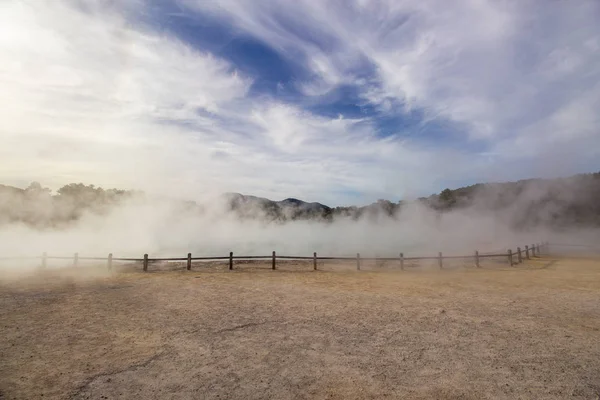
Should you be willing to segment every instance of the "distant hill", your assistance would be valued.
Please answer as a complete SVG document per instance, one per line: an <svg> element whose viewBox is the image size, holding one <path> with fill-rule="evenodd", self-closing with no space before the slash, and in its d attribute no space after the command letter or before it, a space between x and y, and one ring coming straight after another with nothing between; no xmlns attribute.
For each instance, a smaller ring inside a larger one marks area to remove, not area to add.
<svg viewBox="0 0 600 400"><path fill-rule="evenodd" d="M477 184L456 189L445 189L440 193L418 199L417 202L439 213L461 210L467 210L483 213L502 213L502 218L508 218L514 227L533 226L543 224L555 227L578 226L600 226L600 172L555 179L531 179L514 182ZM291 198L279 201L237 194L230 194L230 209L242 217L256 217L274 220L296 220L301 219L328 220L341 217L354 219L367 218L374 219L384 217L395 218L408 203L404 201L394 202L382 199L368 206L332 207L318 203L308 203L301 200Z"/></svg>
<svg viewBox="0 0 600 400"><path fill-rule="evenodd" d="M29 187L22 189L4 185L0 185L0 224L13 223L17 222L42 228L47 227L54 227L70 223L72 221L79 219L84 212L92 212L98 214L104 214L123 200L139 194L139 192L98 188L93 185L75 184L69 184L60 188L55 195L51 195L51 190L43 187L37 182L32 182Z"/></svg>
<svg viewBox="0 0 600 400"><path fill-rule="evenodd" d="M483 212L493 212L504 211L503 215L511 218L511 225L518 227L525 226L548 225L556 228L571 226L600 226L600 173L578 174L567 178L547 179L531 179L514 182L478 184L453 190L445 189L439 194L420 199L422 203L435 210L443 212L454 210L468 209Z"/></svg>
<svg viewBox="0 0 600 400"><path fill-rule="evenodd" d="M464 210L485 214L492 213L504 219L514 227L545 225L553 227L584 226L600 227L600 172L556 179L532 179L513 182L477 184L452 190L447 188L440 193L414 201L438 213ZM71 184L62 187L54 195L35 181L26 190L0 184L0 223L20 222L39 227L61 225L78 219L84 212L103 214L124 200L142 194L138 192L98 188L93 185ZM237 193L226 193L221 197L225 211L233 213L241 219L255 219L278 222L299 220L330 221L341 218L362 219L396 218L410 202L404 201L394 202L382 199L368 206L332 207L316 202L309 203L295 198L289 198L279 201ZM192 201L182 202L182 210L202 214L207 209Z"/></svg>
<svg viewBox="0 0 600 400"><path fill-rule="evenodd" d="M224 196L228 204L228 208L242 217L249 218L267 218L273 220L291 220L304 219L327 220L331 219L331 208L323 204L314 202L310 203L294 198L290 198L280 201L274 201L264 198L239 194L240 193L228 193Z"/></svg>

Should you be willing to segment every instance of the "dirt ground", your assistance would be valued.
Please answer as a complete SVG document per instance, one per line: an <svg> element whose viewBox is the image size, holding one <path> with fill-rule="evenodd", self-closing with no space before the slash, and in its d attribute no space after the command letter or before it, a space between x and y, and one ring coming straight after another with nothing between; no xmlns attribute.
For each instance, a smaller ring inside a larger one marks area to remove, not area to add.
<svg viewBox="0 0 600 400"><path fill-rule="evenodd" d="M358 272L351 266L319 265L324 271L311 271L310 264L284 264L281 271L269 271L269 263L240 265L230 273L219 263L186 271L171 265L144 273L125 267L119 272L108 273L102 265L39 272L29 277L8 277L0 282L0 399L9 399L361 399L600 399L600 260L553 259L544 256L514 267L494 262L478 270L466 264L443 270L412 265L402 272L392 265Z"/></svg>

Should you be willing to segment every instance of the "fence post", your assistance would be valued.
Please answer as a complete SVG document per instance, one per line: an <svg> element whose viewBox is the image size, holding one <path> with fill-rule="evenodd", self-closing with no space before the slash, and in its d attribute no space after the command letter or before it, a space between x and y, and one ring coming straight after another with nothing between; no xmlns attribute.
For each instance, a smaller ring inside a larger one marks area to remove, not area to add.
<svg viewBox="0 0 600 400"><path fill-rule="evenodd" d="M360 253L357 253L356 259L357 263L357 270L360 270Z"/></svg>
<svg viewBox="0 0 600 400"><path fill-rule="evenodd" d="M400 253L400 266L401 270L404 270L404 257L403 253Z"/></svg>
<svg viewBox="0 0 600 400"><path fill-rule="evenodd" d="M513 264L513 258L512 251L510 248L507 252L508 256L509 265L512 266Z"/></svg>
<svg viewBox="0 0 600 400"><path fill-rule="evenodd" d="M47 253L45 252L43 252L42 257L42 268L46 268L47 266Z"/></svg>
<svg viewBox="0 0 600 400"><path fill-rule="evenodd" d="M230 252L229 257L229 270L233 270L233 252Z"/></svg>
<svg viewBox="0 0 600 400"><path fill-rule="evenodd" d="M186 268L188 271L191 270L191 266L192 262L191 257L192 259L192 255L193 254L189 253L187 255L187 263Z"/></svg>
<svg viewBox="0 0 600 400"><path fill-rule="evenodd" d="M443 261L442 252L439 252L438 255L438 260L439 268L442 269L443 267Z"/></svg>
<svg viewBox="0 0 600 400"><path fill-rule="evenodd" d="M525 251L527 260L528 259L530 259L529 250L529 246L527 245L525 245Z"/></svg>
<svg viewBox="0 0 600 400"><path fill-rule="evenodd" d="M519 247L517 247L517 256L518 254L517 260L518 258L518 263L522 263L522 259L521 248Z"/></svg>
<svg viewBox="0 0 600 400"><path fill-rule="evenodd" d="M79 259L78 253L74 253L73 266L76 267L78 266L78 257Z"/></svg>
<svg viewBox="0 0 600 400"><path fill-rule="evenodd" d="M314 252L313 257L313 267L316 272L317 269L317 254L318 253Z"/></svg>
<svg viewBox="0 0 600 400"><path fill-rule="evenodd" d="M108 258L107 264L108 270L112 270L112 264L113 254L111 253L109 253Z"/></svg>
<svg viewBox="0 0 600 400"><path fill-rule="evenodd" d="M479 255L479 253L476 249L475 254L475 264L477 268L480 268Z"/></svg>
<svg viewBox="0 0 600 400"><path fill-rule="evenodd" d="M272 253L272 270L275 270L276 268L276 253L274 250Z"/></svg>
<svg viewBox="0 0 600 400"><path fill-rule="evenodd" d="M148 269L148 254L144 254L143 261L143 270L145 273Z"/></svg>

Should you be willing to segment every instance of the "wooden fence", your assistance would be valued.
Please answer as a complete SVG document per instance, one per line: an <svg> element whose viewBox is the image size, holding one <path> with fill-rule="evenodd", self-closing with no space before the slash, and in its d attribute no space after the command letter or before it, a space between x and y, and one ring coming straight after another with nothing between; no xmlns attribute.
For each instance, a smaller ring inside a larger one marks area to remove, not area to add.
<svg viewBox="0 0 600 400"><path fill-rule="evenodd" d="M580 258L596 257L600 255L600 245L594 244L586 244L562 243L554 242L551 244L552 248L552 252L548 247L547 253L548 255L557 256L564 256Z"/></svg>
<svg viewBox="0 0 600 400"><path fill-rule="evenodd" d="M185 261L187 270L191 270L192 261L205 261L228 260L229 264L229 270L233 270L233 260L249 260L253 259L264 260L271 260L271 266L272 270L277 270L277 259L284 260L312 260L313 269L317 271L317 261L322 260L345 261L356 261L356 270L361 270L361 262L370 261L397 261L401 269L404 269L405 261L422 260L430 260L437 261L438 266L441 270L444 264L444 260L453 259L473 260L476 267L480 268L480 260L486 258L505 258L511 266L521 263L526 259L548 253L550 243L544 242L540 244L525 245L524 248L518 247L515 253L510 249L504 254L480 254L478 250L470 255L458 256L444 256L440 251L437 256L415 257L406 257L400 252L398 257L384 257L364 258L358 253L353 257L328 257L318 256L315 251L312 256L293 256L277 255L274 250L271 255L263 256L235 256L231 251L228 256L204 257L192 257L191 252L185 257L150 258L148 254L144 254L142 258L131 258L113 257L112 252L106 257L82 257L77 253L70 257L58 256L50 256L46 253L36 257L4 257L0 260L23 259L41 259L41 267L45 268L49 260L72 260L74 266L78 266L80 261L106 261L109 271L113 266L113 262L120 261L141 262L143 271L148 271L149 263L164 261Z"/></svg>

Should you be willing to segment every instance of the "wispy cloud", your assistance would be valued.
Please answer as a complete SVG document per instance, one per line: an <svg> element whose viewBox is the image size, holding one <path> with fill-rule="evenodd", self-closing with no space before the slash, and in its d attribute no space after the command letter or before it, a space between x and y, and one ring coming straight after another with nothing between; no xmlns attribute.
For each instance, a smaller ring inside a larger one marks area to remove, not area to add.
<svg viewBox="0 0 600 400"><path fill-rule="evenodd" d="M558 134L567 122L569 131L577 135L598 126L599 121L585 111L598 105L596 83L600 74L599 29L595 22L600 15L600 5L593 1L564 3L468 0L450 3L443 1L383 1L317 2L300 0L289 3L267 0L252 3L234 0L216 2L189 0L182 0L188 7L223 18L296 60L299 51L305 66L321 79L302 84L314 95L327 83L332 86L344 82L360 85L364 98L386 110L395 102L400 102L404 108L418 107L424 109L430 118L446 118L466 125L463 133L469 138L490 140L492 147L496 140L511 139L516 146L522 135L535 135L540 145L571 138ZM372 73L367 80L360 77L366 65L372 66ZM528 126L545 124L545 132L531 132Z"/></svg>
<svg viewBox="0 0 600 400"><path fill-rule="evenodd" d="M270 0L177 1L177 15L190 20L208 20L225 25L233 37L252 37L306 74L277 85L283 92L293 85L298 93L293 101L277 93L257 94L251 88L272 69L249 71L243 64L162 26L147 16L154 3L141 0L108 3L94 0L41 2L7 1L0 3L0 133L1 181L22 185L34 179L53 186L77 180L104 185L129 187L193 198L208 192L237 191L279 198L293 196L334 203L348 203L350 192L363 194L359 201L417 195L438 190L451 182L515 178L539 172L549 154L564 161L552 173L561 174L595 167L600 140L597 110L600 105L600 30L595 23L600 15L598 3L586 0L576 4L466 0L451 5L441 1L282 2ZM355 103L374 110L361 115L326 116L317 109L324 95L346 85L356 91ZM418 130L390 126L391 135L380 135L381 118L402 119L418 109ZM434 133L428 127L433 120L449 128Z"/></svg>

